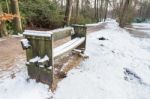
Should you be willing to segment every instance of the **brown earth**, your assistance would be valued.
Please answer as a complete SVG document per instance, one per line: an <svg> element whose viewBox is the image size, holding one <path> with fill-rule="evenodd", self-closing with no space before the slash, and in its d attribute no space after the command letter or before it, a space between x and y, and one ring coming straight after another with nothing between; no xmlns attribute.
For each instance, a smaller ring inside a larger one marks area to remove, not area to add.
<svg viewBox="0 0 150 99"><path fill-rule="evenodd" d="M15 60L16 60L22 56L22 58L25 54L24 50L23 52L20 42L20 40L23 38L21 37L9 37L5 38L2 38L0 41L0 70L6 70L12 66L14 64Z"/></svg>

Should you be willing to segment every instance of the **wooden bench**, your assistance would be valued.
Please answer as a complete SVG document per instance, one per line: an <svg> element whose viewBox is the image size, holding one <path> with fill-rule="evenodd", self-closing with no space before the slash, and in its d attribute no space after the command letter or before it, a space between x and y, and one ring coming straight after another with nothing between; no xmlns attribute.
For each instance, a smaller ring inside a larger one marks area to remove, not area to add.
<svg viewBox="0 0 150 99"><path fill-rule="evenodd" d="M39 31L29 30L25 30L23 34L25 38L26 39L21 40L22 47L26 50L27 62L27 67L30 78L35 79L38 81L51 85L53 81L53 75L54 59L58 58L63 55L74 50L74 49L81 50L82 53L84 53L86 45L86 26L80 25L73 25L72 27L68 27L60 29L57 29L49 31ZM70 41L59 46L55 48L53 47L55 41L63 39L70 36L71 36L71 40Z"/></svg>

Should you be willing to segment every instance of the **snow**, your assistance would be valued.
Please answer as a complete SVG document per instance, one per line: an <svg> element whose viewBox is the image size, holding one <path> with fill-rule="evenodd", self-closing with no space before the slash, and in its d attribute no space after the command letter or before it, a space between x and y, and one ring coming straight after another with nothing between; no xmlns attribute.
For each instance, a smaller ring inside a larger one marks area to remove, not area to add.
<svg viewBox="0 0 150 99"><path fill-rule="evenodd" d="M13 37L23 37L23 34L18 33L17 35L10 35Z"/></svg>
<svg viewBox="0 0 150 99"><path fill-rule="evenodd" d="M39 61L41 58L37 56L34 58L29 60L29 62L30 62L34 63Z"/></svg>
<svg viewBox="0 0 150 99"><path fill-rule="evenodd" d="M0 37L0 42L5 40L7 39L1 38Z"/></svg>
<svg viewBox="0 0 150 99"><path fill-rule="evenodd" d="M72 30L72 32L70 33L74 34L73 28L71 27L66 27L64 28L59 28L54 30L48 31L43 31L29 30L25 30L23 34L24 35L37 36L47 37L51 37L52 34L59 32L70 30Z"/></svg>
<svg viewBox="0 0 150 99"><path fill-rule="evenodd" d="M27 74L27 69L25 65L23 65L24 63L24 61L20 61L22 62L17 63L15 67L16 67L15 70L9 71L9 73L6 73L6 70L5 73L2 75L6 75L5 76L0 78L0 99L48 99L52 94L50 90L49 92L49 88L48 86L41 83L36 83L35 80L29 79L31 80L26 80L29 78ZM14 78L8 75L12 75L13 74L16 76ZM13 73L15 73L16 71L16 74Z"/></svg>
<svg viewBox="0 0 150 99"><path fill-rule="evenodd" d="M81 37L83 38L76 38L60 46L55 48L54 51L54 57L56 57L66 52L75 48L79 45L85 41L85 37Z"/></svg>
<svg viewBox="0 0 150 99"><path fill-rule="evenodd" d="M127 31L123 29L118 27L118 22L117 24L114 20L110 20L105 23L107 23L106 28L100 31L91 33L87 37L86 54L89 55L89 58L82 62L80 64L77 68L75 68L68 73L66 78L59 82L57 89L53 94L48 90L48 86L40 83L37 83L33 80L26 81L27 77L28 79L27 71L24 65L20 64L20 66L25 68L20 69L19 68L20 72L16 74L16 78L5 77L4 79L0 78L0 99L47 99L50 97L54 97L51 99L149 99L150 95L150 78L149 80L150 74L150 40L145 38L136 38L130 35ZM98 40L102 37L106 38L106 40Z"/></svg>
<svg viewBox="0 0 150 99"><path fill-rule="evenodd" d="M150 23L133 23L132 26L133 27L132 30L137 30L148 34L149 36L150 34ZM131 28L130 27L130 29L131 29Z"/></svg>
<svg viewBox="0 0 150 99"><path fill-rule="evenodd" d="M56 91L54 95L54 99L109 99L149 99L150 95L150 78L149 80L150 74L150 52L142 47L138 38L131 37L129 33L123 29L119 28L117 23L115 22L108 22L106 28L104 30L90 34L87 39L87 48L86 53L88 54L90 58L81 63L78 68L72 70L68 73L67 78L66 78L60 82ZM101 37L104 37L108 39L103 41L97 40ZM131 72L127 72L128 69ZM144 42L143 45L144 47Z"/></svg>
<svg viewBox="0 0 150 99"><path fill-rule="evenodd" d="M145 28L143 29L147 28L150 28L150 23L134 23L131 25L135 28L142 28L140 29Z"/></svg>
<svg viewBox="0 0 150 99"><path fill-rule="evenodd" d="M52 30L50 31L53 33L61 32L69 30L73 30L71 31L75 30L71 27L66 27L64 28L60 28ZM73 31L72 33L74 33Z"/></svg>
<svg viewBox="0 0 150 99"><path fill-rule="evenodd" d="M22 39L21 41L24 47L26 48L30 47L29 41L26 39Z"/></svg>
<svg viewBox="0 0 150 99"><path fill-rule="evenodd" d="M44 57L45 58L43 58L39 60L37 61L41 63L42 63L49 60L49 58L46 54Z"/></svg>
<svg viewBox="0 0 150 99"><path fill-rule="evenodd" d="M100 25L101 24L105 22L97 22L99 23L87 24L86 25L87 27L96 26Z"/></svg>
<svg viewBox="0 0 150 99"><path fill-rule="evenodd" d="M25 30L23 34L24 35L37 36L50 37L51 37L52 32L48 31L41 31L29 30Z"/></svg>

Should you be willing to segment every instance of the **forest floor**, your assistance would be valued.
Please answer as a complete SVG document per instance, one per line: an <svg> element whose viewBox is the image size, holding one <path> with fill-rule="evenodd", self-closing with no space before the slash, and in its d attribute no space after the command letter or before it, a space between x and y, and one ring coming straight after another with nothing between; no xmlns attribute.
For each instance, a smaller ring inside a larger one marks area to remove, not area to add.
<svg viewBox="0 0 150 99"><path fill-rule="evenodd" d="M10 68L12 68L13 65L16 60L20 58L24 58L23 56L25 55L24 51L23 51L21 46L20 41L23 37L8 37L6 38L1 38L0 41L0 70L3 70L4 71Z"/></svg>

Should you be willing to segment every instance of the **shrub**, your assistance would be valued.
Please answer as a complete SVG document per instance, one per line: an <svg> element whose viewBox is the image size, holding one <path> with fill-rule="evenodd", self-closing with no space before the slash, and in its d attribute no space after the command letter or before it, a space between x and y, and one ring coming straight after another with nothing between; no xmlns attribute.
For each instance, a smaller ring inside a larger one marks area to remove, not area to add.
<svg viewBox="0 0 150 99"><path fill-rule="evenodd" d="M47 28L51 29L55 28L60 27L62 26L63 18L64 16L60 14L61 10L59 9L58 9L57 5L56 5L52 2L48 0L33 0L23 1L24 0L20 1L20 10L22 18L22 21L24 25L23 24L24 29L26 27L34 27Z"/></svg>

